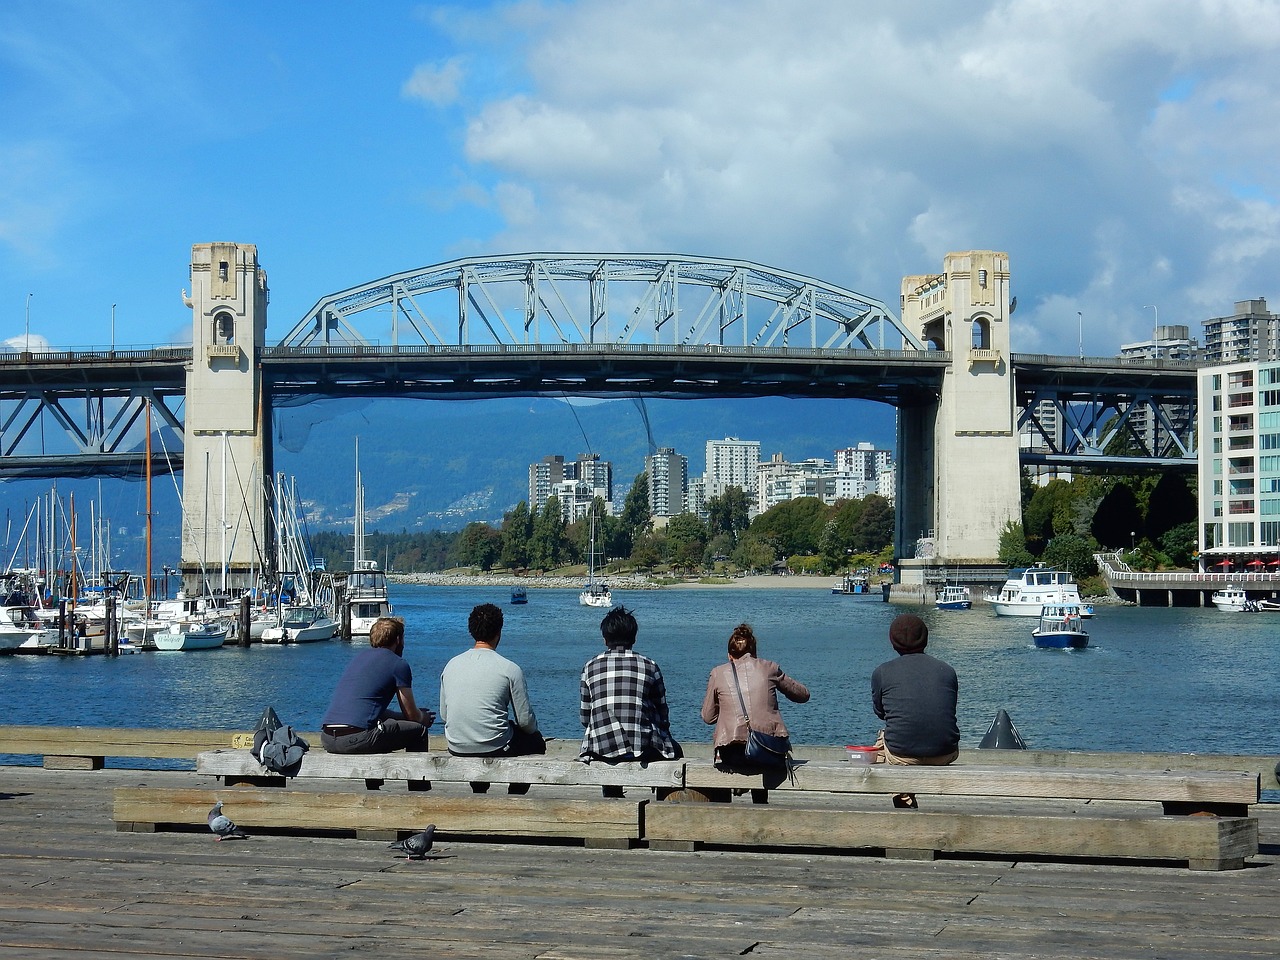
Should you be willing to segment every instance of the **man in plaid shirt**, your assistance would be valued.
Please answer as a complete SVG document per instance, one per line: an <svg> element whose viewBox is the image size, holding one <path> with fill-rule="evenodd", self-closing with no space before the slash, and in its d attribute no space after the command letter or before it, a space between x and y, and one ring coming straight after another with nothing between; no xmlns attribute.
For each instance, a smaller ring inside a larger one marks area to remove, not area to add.
<svg viewBox="0 0 1280 960"><path fill-rule="evenodd" d="M655 661L632 651L638 628L634 615L619 604L602 619L601 630L607 650L584 665L581 677L580 719L585 730L580 758L586 761L599 760L610 763L682 758L682 748L671 736L664 678ZM622 796L621 788L605 786L604 796Z"/></svg>

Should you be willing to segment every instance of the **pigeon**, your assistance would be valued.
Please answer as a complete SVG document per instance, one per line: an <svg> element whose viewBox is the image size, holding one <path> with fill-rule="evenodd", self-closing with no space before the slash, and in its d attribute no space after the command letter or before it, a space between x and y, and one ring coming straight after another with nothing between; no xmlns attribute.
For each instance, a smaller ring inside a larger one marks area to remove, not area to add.
<svg viewBox="0 0 1280 960"><path fill-rule="evenodd" d="M220 841L226 838L248 838L247 834L228 817L222 813L222 804L219 800L210 811L207 818L209 829L216 835L215 840Z"/></svg>
<svg viewBox="0 0 1280 960"><path fill-rule="evenodd" d="M390 844L388 848L407 853L406 860L419 860L424 859L427 852L432 849L435 824L429 824L424 831L414 834L403 840Z"/></svg>

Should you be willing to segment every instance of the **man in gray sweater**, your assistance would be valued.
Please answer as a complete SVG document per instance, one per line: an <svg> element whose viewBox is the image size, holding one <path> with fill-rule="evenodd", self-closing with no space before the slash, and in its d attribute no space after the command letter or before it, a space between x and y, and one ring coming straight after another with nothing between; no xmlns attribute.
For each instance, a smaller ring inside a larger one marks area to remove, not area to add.
<svg viewBox="0 0 1280 960"><path fill-rule="evenodd" d="M546 747L529 700L524 674L518 665L497 653L503 625L503 612L497 605L487 603L476 606L469 615L468 628L474 642L473 647L451 659L441 673L439 715L444 724L446 741L450 753L459 756L515 756L546 753ZM512 784L508 792L524 793L528 784ZM488 785L472 783L473 791L484 792Z"/></svg>
<svg viewBox="0 0 1280 960"><path fill-rule="evenodd" d="M899 657L877 666L872 676L872 699L874 712L885 724L877 742L880 751L876 762L916 765L947 765L958 757L959 735L957 717L958 677L950 665L923 652L929 639L927 626L917 615L903 614L892 620L888 637ZM896 808L917 809L914 794L899 794L892 799Z"/></svg>

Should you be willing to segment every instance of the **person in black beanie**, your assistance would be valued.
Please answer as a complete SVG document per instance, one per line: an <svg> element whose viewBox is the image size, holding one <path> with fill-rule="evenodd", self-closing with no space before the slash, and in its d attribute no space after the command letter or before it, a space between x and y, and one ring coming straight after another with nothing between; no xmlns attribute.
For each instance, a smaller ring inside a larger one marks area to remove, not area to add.
<svg viewBox="0 0 1280 960"><path fill-rule="evenodd" d="M872 676L872 699L874 712L884 723L876 744L880 751L875 762L911 765L946 765L958 758L959 734L957 718L958 680L955 670L948 664L925 653L929 631L923 620L912 614L901 614L893 620L889 629L889 639L898 656L876 668ZM914 794L898 794L893 799L894 807L916 809L917 803Z"/></svg>

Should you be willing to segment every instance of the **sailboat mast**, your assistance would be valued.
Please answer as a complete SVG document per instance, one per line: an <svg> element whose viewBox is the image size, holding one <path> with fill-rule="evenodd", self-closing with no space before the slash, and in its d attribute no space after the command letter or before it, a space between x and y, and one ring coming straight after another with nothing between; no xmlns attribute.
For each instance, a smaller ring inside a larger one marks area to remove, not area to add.
<svg viewBox="0 0 1280 960"><path fill-rule="evenodd" d="M145 498L146 509L145 516L145 586L144 590L146 605L143 610L149 611L152 580L152 473L151 408L149 399L145 404L146 422L145 455L146 459L145 472L146 483Z"/></svg>

